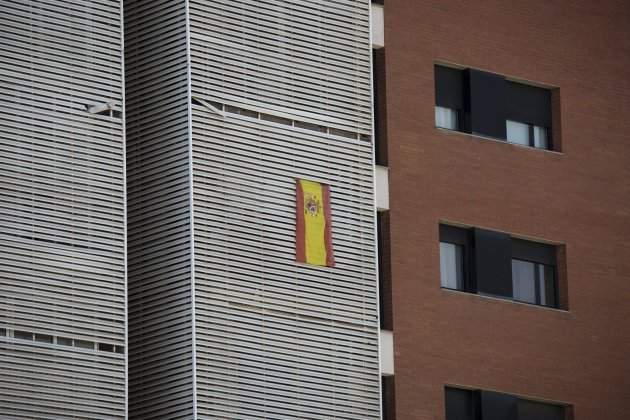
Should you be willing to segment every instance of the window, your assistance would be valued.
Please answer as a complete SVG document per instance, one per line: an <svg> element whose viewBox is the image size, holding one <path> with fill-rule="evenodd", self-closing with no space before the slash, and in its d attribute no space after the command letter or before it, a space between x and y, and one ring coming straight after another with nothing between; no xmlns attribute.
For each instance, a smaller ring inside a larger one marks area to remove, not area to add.
<svg viewBox="0 0 630 420"><path fill-rule="evenodd" d="M377 238L378 242L379 300L380 328L387 330L393 330L392 309L391 268L390 245L389 211L379 211L377 214Z"/></svg>
<svg viewBox="0 0 630 420"><path fill-rule="evenodd" d="M480 403L480 398L479 391L461 389L449 387L445 387L445 398L446 420L481 420Z"/></svg>
<svg viewBox="0 0 630 420"><path fill-rule="evenodd" d="M32 341L33 339L33 333L31 332L16 330L15 329L13 337L17 339L28 340Z"/></svg>
<svg viewBox="0 0 630 420"><path fill-rule="evenodd" d="M458 130L457 115L457 111L453 109L435 105L435 123L436 127L448 129L453 130Z"/></svg>
<svg viewBox="0 0 630 420"><path fill-rule="evenodd" d="M544 149L548 149L547 132L547 128L510 120L506 120L506 136L508 142Z"/></svg>
<svg viewBox="0 0 630 420"><path fill-rule="evenodd" d="M530 133L529 135L530 126L526 124L510 120L506 120L506 133L508 142L524 145L530 145Z"/></svg>
<svg viewBox="0 0 630 420"><path fill-rule="evenodd" d="M114 346L113 344L103 343L98 343L98 349L99 351L114 352Z"/></svg>
<svg viewBox="0 0 630 420"><path fill-rule="evenodd" d="M57 337L56 339L56 343L59 345L69 346L73 346L73 341L71 338L61 337Z"/></svg>
<svg viewBox="0 0 630 420"><path fill-rule="evenodd" d="M556 269L556 246L513 238L509 234L475 228L462 228L440 224L440 277L441 287L473 293L505 298L532 304L558 308L558 297Z"/></svg>
<svg viewBox="0 0 630 420"><path fill-rule="evenodd" d="M445 66L435 65L435 123L436 127L481 135L536 148L552 150L551 133L551 90L508 80L503 76L472 69L457 69Z"/></svg>
<svg viewBox="0 0 630 420"><path fill-rule="evenodd" d="M445 400L446 420L565 420L567 406L560 404L534 401L521 398L510 394L480 390L462 389L451 387L445 387Z"/></svg>
<svg viewBox="0 0 630 420"><path fill-rule="evenodd" d="M435 88L436 92L435 103L435 123L436 127L454 130L465 131L459 122L459 116L463 114L464 108L464 76L462 70L441 66L435 66Z"/></svg>
<svg viewBox="0 0 630 420"><path fill-rule="evenodd" d="M445 242L440 242L440 257L441 283L442 287L446 288L462 290L463 288L463 247L462 245Z"/></svg>
<svg viewBox="0 0 630 420"><path fill-rule="evenodd" d="M53 343L53 337L52 335L42 334L37 334L36 332L35 337L35 341L45 343Z"/></svg>
<svg viewBox="0 0 630 420"><path fill-rule="evenodd" d="M474 290L473 277L469 274L472 258L470 254L472 250L472 240L470 234L471 230L445 225L439 225L440 241L440 281L443 288L467 291Z"/></svg>
<svg viewBox="0 0 630 420"><path fill-rule="evenodd" d="M95 343L90 341L74 339L74 347L88 349L94 350L95 346Z"/></svg>
<svg viewBox="0 0 630 420"><path fill-rule="evenodd" d="M512 278L514 295L514 299L519 301L546 306L555 307L556 297L554 275L553 267L547 265L530 262L517 259L512 259Z"/></svg>
<svg viewBox="0 0 630 420"><path fill-rule="evenodd" d="M394 376L381 376L381 386L382 416L382 420L395 420L395 385Z"/></svg>

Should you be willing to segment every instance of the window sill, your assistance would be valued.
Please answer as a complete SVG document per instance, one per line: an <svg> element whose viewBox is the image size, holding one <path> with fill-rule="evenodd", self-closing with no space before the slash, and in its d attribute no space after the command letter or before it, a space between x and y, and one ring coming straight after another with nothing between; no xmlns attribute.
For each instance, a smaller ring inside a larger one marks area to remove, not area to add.
<svg viewBox="0 0 630 420"><path fill-rule="evenodd" d="M434 127L437 131L449 134L462 135L467 137L471 137L476 139L492 141L492 142L505 144L524 149L535 150L549 153L557 155L564 155L564 152L560 151L538 148L521 144L508 142L507 140L476 134L463 132L461 131L438 127Z"/></svg>
<svg viewBox="0 0 630 420"><path fill-rule="evenodd" d="M533 308L550 311L557 313L571 314L570 310L561 308L557 308L518 301L516 300L505 298L482 294L466 292L461 290L452 289L441 287L440 288L442 292L450 294L463 295L485 299L500 302L504 302L519 305L526 307Z"/></svg>

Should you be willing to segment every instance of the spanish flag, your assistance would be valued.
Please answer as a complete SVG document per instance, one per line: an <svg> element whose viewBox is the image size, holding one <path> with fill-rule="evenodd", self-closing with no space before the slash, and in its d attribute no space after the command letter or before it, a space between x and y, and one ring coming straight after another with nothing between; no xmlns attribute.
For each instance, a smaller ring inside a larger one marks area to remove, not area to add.
<svg viewBox="0 0 630 420"><path fill-rule="evenodd" d="M296 261L321 266L334 267L334 260L332 247L331 230L330 190L328 185L321 184L316 182L297 179L296 184Z"/></svg>

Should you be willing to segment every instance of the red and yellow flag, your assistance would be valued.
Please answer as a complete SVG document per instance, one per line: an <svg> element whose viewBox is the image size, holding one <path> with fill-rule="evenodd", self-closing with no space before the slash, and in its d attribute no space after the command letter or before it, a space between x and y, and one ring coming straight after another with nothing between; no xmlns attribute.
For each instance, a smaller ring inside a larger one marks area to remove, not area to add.
<svg viewBox="0 0 630 420"><path fill-rule="evenodd" d="M334 267L334 262L331 234L330 187L316 182L297 179L296 184L296 261L321 266Z"/></svg>

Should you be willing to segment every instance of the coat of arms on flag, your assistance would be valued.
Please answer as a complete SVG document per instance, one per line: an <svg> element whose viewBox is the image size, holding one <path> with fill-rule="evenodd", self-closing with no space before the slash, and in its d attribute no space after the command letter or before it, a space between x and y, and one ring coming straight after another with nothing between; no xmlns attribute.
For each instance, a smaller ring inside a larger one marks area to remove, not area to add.
<svg viewBox="0 0 630 420"><path fill-rule="evenodd" d="M330 189L328 185L312 181L297 179L296 184L296 261L314 265L333 267L334 263L331 232Z"/></svg>

